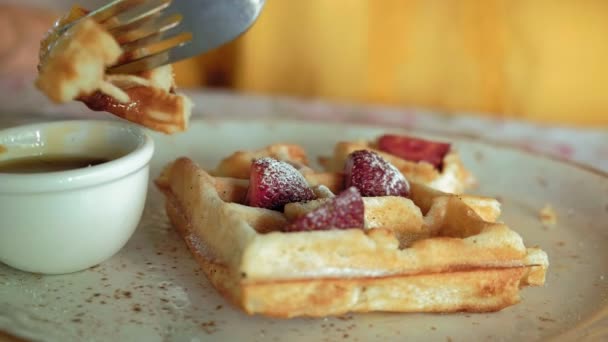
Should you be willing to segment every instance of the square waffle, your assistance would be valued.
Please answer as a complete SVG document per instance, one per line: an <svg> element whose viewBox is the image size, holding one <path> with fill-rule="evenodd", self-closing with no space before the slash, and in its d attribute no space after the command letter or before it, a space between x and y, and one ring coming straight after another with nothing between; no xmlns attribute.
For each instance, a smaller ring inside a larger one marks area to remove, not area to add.
<svg viewBox="0 0 608 342"><path fill-rule="evenodd" d="M99 23L89 19L82 19L60 36L58 29L67 24L74 22L88 14L87 10L75 6L67 15L57 21L53 28L49 31L41 43L36 86L50 99L57 104L75 100L81 101L91 109L98 111L106 111L122 118L160 132L171 133L186 130L193 105L187 97L175 93L175 87L172 66L168 65L137 74L106 74L106 69L127 57L116 40L104 27L104 23Z"/></svg>
<svg viewBox="0 0 608 342"><path fill-rule="evenodd" d="M326 172L318 173L307 166L300 147L277 144L252 153L259 159L278 152L297 151L299 162L293 161L303 178L314 189L315 199L288 203L278 210L256 207L249 204L252 181L243 177L228 176L219 171L223 166L208 172L186 157L180 158L169 164L156 180L156 184L166 197L166 211L173 226L183 238L209 280L222 295L247 313L287 318L301 316L319 317L354 312L384 311L399 312L485 312L501 310L520 301L519 291L523 286L543 286L548 265L547 255L540 248L526 248L520 235L498 220L501 205L494 198L449 194L411 180L408 196L363 196L364 217L362 226L355 229L327 229L303 231L287 231L287 227L344 191L343 174ZM239 169L227 169L235 174L244 175L252 170L250 158L249 162L237 163ZM237 159L234 154L221 162L225 167L234 160L246 160L241 153ZM281 156L288 160L292 154L288 153Z"/></svg>

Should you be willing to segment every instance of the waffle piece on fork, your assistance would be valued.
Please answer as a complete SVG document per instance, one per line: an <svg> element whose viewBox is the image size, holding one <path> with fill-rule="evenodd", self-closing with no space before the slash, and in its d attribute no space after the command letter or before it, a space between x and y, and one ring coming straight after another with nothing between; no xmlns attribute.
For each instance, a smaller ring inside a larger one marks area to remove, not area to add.
<svg viewBox="0 0 608 342"><path fill-rule="evenodd" d="M88 11L75 5L64 17L60 18L41 43L39 69L36 86L54 102L63 103L74 100L81 101L91 109L98 111L106 111L127 120L164 133L173 133L186 130L192 109L192 102L185 96L176 93L172 65L165 65L155 69L134 74L107 74L107 68L130 56L123 50L119 41L104 26L105 22L98 22L86 16ZM62 28L74 22L64 33Z"/></svg>

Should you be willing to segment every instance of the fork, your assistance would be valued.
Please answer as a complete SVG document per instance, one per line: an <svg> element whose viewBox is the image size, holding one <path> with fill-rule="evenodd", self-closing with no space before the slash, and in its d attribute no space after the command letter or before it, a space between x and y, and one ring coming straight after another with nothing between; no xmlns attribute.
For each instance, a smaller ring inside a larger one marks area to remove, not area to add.
<svg viewBox="0 0 608 342"><path fill-rule="evenodd" d="M60 28L60 34L64 32L84 18L91 18L102 25L119 43L124 54L117 64L110 67L107 72L112 74L137 73L199 55L209 51L233 40L249 29L256 20L265 4L265 0L115 0L90 12L85 16Z"/></svg>

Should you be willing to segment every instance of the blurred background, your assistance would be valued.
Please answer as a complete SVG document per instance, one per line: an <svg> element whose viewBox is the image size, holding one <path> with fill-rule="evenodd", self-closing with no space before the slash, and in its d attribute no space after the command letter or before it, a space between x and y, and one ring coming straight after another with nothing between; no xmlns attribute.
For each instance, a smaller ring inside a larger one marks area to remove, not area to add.
<svg viewBox="0 0 608 342"><path fill-rule="evenodd" d="M570 126L608 127L608 1L601 0L317 0L267 0L266 7L252 29L232 43L203 56L175 65L177 84L184 88L223 89L249 94L283 95L350 103L381 104L401 107L429 109L452 115L464 112ZM35 73L39 39L58 15L72 5L71 1L22 0L0 2L0 77ZM77 3L86 7L95 7L104 2L82 0Z"/></svg>

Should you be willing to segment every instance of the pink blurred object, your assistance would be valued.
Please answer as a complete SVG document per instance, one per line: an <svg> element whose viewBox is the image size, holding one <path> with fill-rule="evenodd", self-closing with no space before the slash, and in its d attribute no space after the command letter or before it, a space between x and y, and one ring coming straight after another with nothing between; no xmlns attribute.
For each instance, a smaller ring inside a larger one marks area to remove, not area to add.
<svg viewBox="0 0 608 342"><path fill-rule="evenodd" d="M20 79L25 78L31 78L35 76L38 62L38 52L41 39L54 22L58 16L53 10L33 7L5 4L0 4L0 77L4 78L7 77Z"/></svg>

